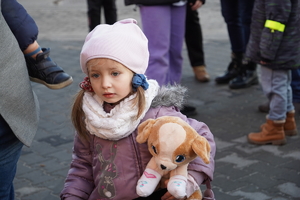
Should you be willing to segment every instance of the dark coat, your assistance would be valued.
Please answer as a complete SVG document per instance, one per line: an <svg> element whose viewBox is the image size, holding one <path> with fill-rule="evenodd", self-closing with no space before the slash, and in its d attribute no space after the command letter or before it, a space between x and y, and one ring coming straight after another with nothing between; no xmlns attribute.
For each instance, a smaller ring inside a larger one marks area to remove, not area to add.
<svg viewBox="0 0 300 200"><path fill-rule="evenodd" d="M251 29L251 34L246 53L246 59L259 63L261 60L270 63L264 66L273 69L295 69L300 67L300 7L299 0L256 0L253 11ZM265 27L266 20L270 20L279 22L285 25L285 30L282 32L276 30L272 32L269 28Z"/></svg>

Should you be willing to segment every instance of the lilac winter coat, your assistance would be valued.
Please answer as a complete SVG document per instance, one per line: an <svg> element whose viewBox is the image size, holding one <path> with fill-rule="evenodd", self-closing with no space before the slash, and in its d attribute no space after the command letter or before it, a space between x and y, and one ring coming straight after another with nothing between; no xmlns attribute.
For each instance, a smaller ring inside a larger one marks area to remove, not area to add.
<svg viewBox="0 0 300 200"><path fill-rule="evenodd" d="M136 185L151 157L146 143L140 144L136 142L137 129L132 134L120 140L116 141L105 140L93 135L89 135L89 141L82 141L77 135L75 137L71 167L65 182L65 187L61 194L61 199L87 199L94 200L98 199L105 200L111 199L116 200L128 200L140 197L136 193ZM207 125L202 122L189 118L179 112L178 108L174 106L165 107L163 102L161 105L152 103L153 107L150 108L141 122L151 118L152 120L162 116L175 116L179 117L190 124L198 133L207 139L211 146L210 160L210 164L205 164L199 157L189 164L189 174L193 176L196 181L200 184L198 180L213 179L214 165L214 158L216 149L213 136Z"/></svg>

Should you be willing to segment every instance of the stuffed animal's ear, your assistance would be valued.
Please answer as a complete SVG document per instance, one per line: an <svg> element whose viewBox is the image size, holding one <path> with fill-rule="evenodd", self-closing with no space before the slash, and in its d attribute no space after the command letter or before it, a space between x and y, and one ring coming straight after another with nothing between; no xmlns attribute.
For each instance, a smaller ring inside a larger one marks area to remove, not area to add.
<svg viewBox="0 0 300 200"><path fill-rule="evenodd" d="M151 132L152 127L155 122L155 120L153 119L149 119L145 121L139 125L138 130L138 134L136 139L138 143L142 143L146 142Z"/></svg>
<svg viewBox="0 0 300 200"><path fill-rule="evenodd" d="M207 140L207 139L202 136L198 135L192 144L192 148L197 155L207 164L211 161L209 161L210 155L210 145Z"/></svg>

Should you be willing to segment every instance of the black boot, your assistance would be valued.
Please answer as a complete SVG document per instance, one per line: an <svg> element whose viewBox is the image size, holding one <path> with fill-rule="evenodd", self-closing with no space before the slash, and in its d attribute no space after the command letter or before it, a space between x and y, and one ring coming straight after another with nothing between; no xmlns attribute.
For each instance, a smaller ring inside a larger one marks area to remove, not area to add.
<svg viewBox="0 0 300 200"><path fill-rule="evenodd" d="M65 87L69 85L73 82L73 80L71 76L64 72L64 70L60 67L54 62L53 62L49 56L50 52L50 48L42 48L43 53L39 53L36 57L36 59L26 56L25 57L26 62L28 71L30 78L31 81L43 84L49 88L52 89L60 89Z"/></svg>
<svg viewBox="0 0 300 200"><path fill-rule="evenodd" d="M237 89L246 88L256 84L258 84L258 77L256 71L256 64L252 62L250 62L246 64L243 64L241 68L239 69L239 73L237 77L233 79L229 82L229 87L232 89Z"/></svg>
<svg viewBox="0 0 300 200"><path fill-rule="evenodd" d="M238 76L238 70L242 64L243 54L241 53L232 53L231 56L232 60L229 64L227 68L227 71L221 76L216 77L215 82L218 84L225 84L230 83L228 82Z"/></svg>

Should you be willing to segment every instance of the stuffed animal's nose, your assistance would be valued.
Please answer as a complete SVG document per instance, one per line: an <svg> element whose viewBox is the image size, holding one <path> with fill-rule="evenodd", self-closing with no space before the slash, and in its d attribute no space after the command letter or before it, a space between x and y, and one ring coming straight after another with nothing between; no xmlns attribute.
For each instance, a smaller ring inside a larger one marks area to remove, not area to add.
<svg viewBox="0 0 300 200"><path fill-rule="evenodd" d="M167 167L161 164L160 166L162 170L165 170L166 168Z"/></svg>

